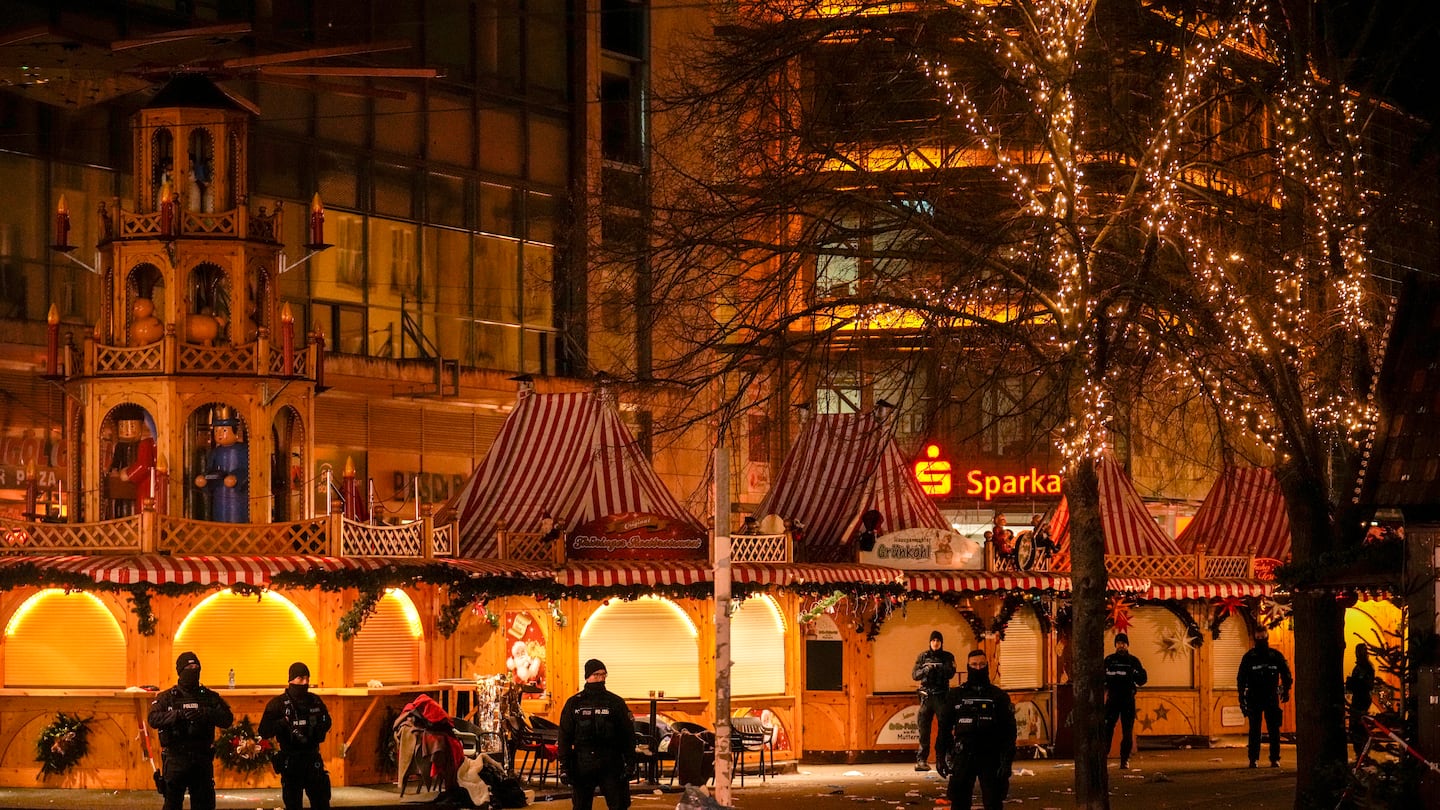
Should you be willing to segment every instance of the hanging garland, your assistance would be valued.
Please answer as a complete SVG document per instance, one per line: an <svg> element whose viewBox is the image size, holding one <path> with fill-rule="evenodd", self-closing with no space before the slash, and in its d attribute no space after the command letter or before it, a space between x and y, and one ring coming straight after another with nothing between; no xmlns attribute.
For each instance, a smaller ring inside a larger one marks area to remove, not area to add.
<svg viewBox="0 0 1440 810"><path fill-rule="evenodd" d="M344 613L339 617L335 633L337 639L343 642L352 641L363 626L365 622L375 611L384 593L383 589L367 589L361 591Z"/></svg>
<svg viewBox="0 0 1440 810"><path fill-rule="evenodd" d="M238 722L222 731L215 743L215 758L226 768L242 773L253 773L270 767L272 755L277 749L273 741L260 738L247 714Z"/></svg>
<svg viewBox="0 0 1440 810"><path fill-rule="evenodd" d="M35 778L39 779L46 775L59 775L67 772L88 754L89 724L93 718L81 718L77 715L59 712L54 721L42 730L36 742L36 761L42 763L42 768Z"/></svg>
<svg viewBox="0 0 1440 810"><path fill-rule="evenodd" d="M820 615L833 612L838 603L846 597L842 591L836 590L831 593L818 599L799 614L797 622L801 625L807 625L818 619Z"/></svg>
<svg viewBox="0 0 1440 810"><path fill-rule="evenodd" d="M986 629L983 622L979 616L974 610L967 608L960 608L958 611L961 617L966 621L970 628L977 645L986 637Z"/></svg>

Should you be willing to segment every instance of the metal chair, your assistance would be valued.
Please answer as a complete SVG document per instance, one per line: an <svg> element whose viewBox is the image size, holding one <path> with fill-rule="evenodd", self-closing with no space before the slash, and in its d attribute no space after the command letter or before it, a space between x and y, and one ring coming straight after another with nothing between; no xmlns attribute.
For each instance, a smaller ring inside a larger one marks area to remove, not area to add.
<svg viewBox="0 0 1440 810"><path fill-rule="evenodd" d="M759 718L747 715L730 718L732 749L739 755L737 768L743 788L745 773L745 761L747 753L754 752L759 760L759 772L763 782L767 777L765 751L771 747L773 739L773 728L765 726Z"/></svg>

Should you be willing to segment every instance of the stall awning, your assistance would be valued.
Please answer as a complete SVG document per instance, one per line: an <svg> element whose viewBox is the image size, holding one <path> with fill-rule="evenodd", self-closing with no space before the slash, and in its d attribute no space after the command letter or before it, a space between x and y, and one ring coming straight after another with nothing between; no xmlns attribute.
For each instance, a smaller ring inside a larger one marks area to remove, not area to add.
<svg viewBox="0 0 1440 810"><path fill-rule="evenodd" d="M903 584L905 572L896 568L858 563L836 563L832 564L788 564L780 565L738 564L732 567L732 578L736 581L763 585L786 586L863 584L868 585Z"/></svg>
<svg viewBox="0 0 1440 810"><path fill-rule="evenodd" d="M926 571L907 574L907 590L920 593L1023 591L1044 591L1069 592L1072 588L1072 580L1069 574L1056 572L1005 572L959 571L950 572ZM1111 592L1144 593L1150 586L1150 579L1138 577L1109 577L1106 588Z"/></svg>
<svg viewBox="0 0 1440 810"><path fill-rule="evenodd" d="M1175 540L1181 548L1193 552L1204 546L1208 554L1220 556L1243 556L1254 553L1256 557L1287 560L1291 553L1291 531L1284 497L1272 472L1265 468L1229 468L1218 478L1191 521Z"/></svg>
<svg viewBox="0 0 1440 810"><path fill-rule="evenodd" d="M424 566L445 565L455 567L477 577L548 578L551 570L539 566L495 561L426 560L377 557L341 557L310 555L276 556L250 555L177 555L142 554L138 555L31 555L0 558L0 568L29 563L43 570L79 575L100 583L119 585L154 584L197 584L224 587L238 584L265 587L272 584L277 576L302 575L314 572L370 571L412 568L418 575Z"/></svg>
<svg viewBox="0 0 1440 810"><path fill-rule="evenodd" d="M656 585L694 585L712 581L712 570L706 562L666 561L612 561L606 562L569 563L555 572L555 579L560 585L568 587L595 587Z"/></svg>
<svg viewBox="0 0 1440 810"><path fill-rule="evenodd" d="M1144 598L1160 600L1179 599L1209 599L1214 598L1267 596L1274 595L1275 583L1249 579L1151 579L1149 588L1144 592Z"/></svg>

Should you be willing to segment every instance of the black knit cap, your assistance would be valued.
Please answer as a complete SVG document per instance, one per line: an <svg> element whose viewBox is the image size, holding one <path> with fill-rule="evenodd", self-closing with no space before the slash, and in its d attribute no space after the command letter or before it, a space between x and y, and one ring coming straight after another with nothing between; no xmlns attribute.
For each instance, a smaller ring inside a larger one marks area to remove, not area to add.
<svg viewBox="0 0 1440 810"><path fill-rule="evenodd" d="M597 671L607 670L605 664L597 659L588 659L584 665L584 677L588 679Z"/></svg>
<svg viewBox="0 0 1440 810"><path fill-rule="evenodd" d="M1128 635L1122 632L1116 634L1114 638L1114 644L1124 643L1128 645L1129 643Z"/></svg>
<svg viewBox="0 0 1440 810"><path fill-rule="evenodd" d="M177 675L187 668L193 665L196 669L200 668L200 662L198 656L193 652L187 651L182 653L177 657L176 664Z"/></svg>
<svg viewBox="0 0 1440 810"><path fill-rule="evenodd" d="M940 641L943 645L944 639L943 634L938 630L932 630L929 637L929 641Z"/></svg>
<svg viewBox="0 0 1440 810"><path fill-rule="evenodd" d="M300 677L304 677L308 678L310 675L309 667L303 662L298 661L291 664L288 671L288 675L287 679L292 681Z"/></svg>

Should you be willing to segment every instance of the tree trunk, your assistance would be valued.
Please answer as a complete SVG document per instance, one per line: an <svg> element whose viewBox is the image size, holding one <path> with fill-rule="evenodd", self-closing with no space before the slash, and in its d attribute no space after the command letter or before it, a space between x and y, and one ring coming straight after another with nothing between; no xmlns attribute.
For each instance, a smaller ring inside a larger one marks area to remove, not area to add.
<svg viewBox="0 0 1440 810"><path fill-rule="evenodd" d="M1295 676L1296 748L1297 773L1295 810L1335 807L1344 788L1349 753L1345 727L1343 654L1344 612L1332 593L1317 591L1299 592L1293 598L1295 652L1292 667ZM1292 527L1293 561L1301 565L1313 562L1337 546L1336 530L1324 494L1326 488L1312 484L1291 485L1290 476L1280 475Z"/></svg>
<svg viewBox="0 0 1440 810"><path fill-rule="evenodd" d="M1072 730L1075 747L1075 807L1090 810L1108 810L1108 754L1102 734L1103 714L1103 671L1107 576L1105 566L1103 530L1100 517L1098 480L1094 458L1086 458L1078 463L1064 485L1069 511L1072 572L1072 604L1073 616L1071 646L1073 653L1072 680L1074 695Z"/></svg>

